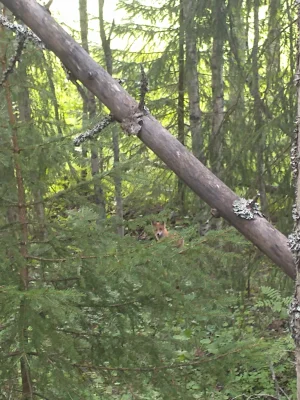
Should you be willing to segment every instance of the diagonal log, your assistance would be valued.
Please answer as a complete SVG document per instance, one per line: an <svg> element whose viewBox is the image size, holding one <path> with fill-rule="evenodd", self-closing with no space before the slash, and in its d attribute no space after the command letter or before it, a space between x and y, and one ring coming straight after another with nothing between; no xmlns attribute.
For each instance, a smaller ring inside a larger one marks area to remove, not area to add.
<svg viewBox="0 0 300 400"><path fill-rule="evenodd" d="M213 208L217 209L222 216L265 254L291 278L295 279L295 267L293 258L287 243L287 238L263 218L257 217L253 220L247 221L236 216L232 209L232 203L239 197L220 180L215 176L174 137L151 115L143 116L143 125L138 137L161 159L201 198ZM98 64L88 55L85 51L51 16L47 11L34 0L0 0L9 9L39 36L45 44L47 48L55 53L76 79L80 80L95 96L108 107L116 119L120 122L131 115L137 108L137 102Z"/></svg>

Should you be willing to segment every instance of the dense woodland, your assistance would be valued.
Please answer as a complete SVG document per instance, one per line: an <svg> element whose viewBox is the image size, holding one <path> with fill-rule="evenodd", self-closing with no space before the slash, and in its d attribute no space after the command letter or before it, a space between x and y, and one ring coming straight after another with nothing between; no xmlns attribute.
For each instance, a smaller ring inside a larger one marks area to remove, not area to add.
<svg viewBox="0 0 300 400"><path fill-rule="evenodd" d="M57 57L31 40L23 46L21 33L0 24L1 95L0 112L0 258L0 399L91 400L128 399L296 399L296 382L294 344L288 328L288 309L293 293L294 282L223 219L213 217L208 206L201 200L158 158L137 137L125 135L117 122L111 123L101 131L95 127L109 115L109 110L66 71ZM293 229L292 208L295 198L290 165L290 153L296 116L295 75L297 43L296 7L293 0L156 0L118 0L118 9L123 11L123 23L107 22L103 0L99 0L99 15L88 15L87 0L74 1L78 10L78 30L69 27L52 11L53 16L111 76L121 80L124 88L139 101L143 66L148 82L145 103L150 112L203 163L242 198L253 198L260 192L260 207L266 218L287 236ZM177 248L172 238L156 241L152 221L164 221L171 234L184 239L184 246ZM90 22L98 20L98 42L90 40ZM76 147L78 134L100 131ZM2 13L13 23L22 24L3 6Z"/></svg>

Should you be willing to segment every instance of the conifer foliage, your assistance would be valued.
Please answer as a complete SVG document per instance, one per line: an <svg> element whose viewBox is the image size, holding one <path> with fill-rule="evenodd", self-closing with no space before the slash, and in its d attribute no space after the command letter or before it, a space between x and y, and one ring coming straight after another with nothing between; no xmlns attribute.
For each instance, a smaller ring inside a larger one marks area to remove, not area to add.
<svg viewBox="0 0 300 400"><path fill-rule="evenodd" d="M274 271L273 265L231 227L208 216L208 210L145 146L129 136L121 135L112 115L81 86L43 45L37 37L3 8L0 23L1 96L0 209L1 232L0 237L0 399L28 400L33 399L230 399L255 395L265 398L295 398L295 374L293 366L293 343L287 330L287 312L292 284ZM103 19L104 1L99 0L100 18L99 43L88 43L86 1L81 1L81 42L95 59L110 71L136 99L141 93L141 67L150 83L145 98L147 108L204 163L242 197L253 198L260 189L263 213L286 234L291 228L292 193L288 152L291 142L295 105L293 91L294 47L296 36L291 1L270 0L264 3L237 0L217 1L160 0L156 2L118 0L118 8L124 11L123 23L106 24ZM152 221L165 221L170 232L169 237L156 241L152 229ZM178 249L172 241L172 235L184 238L184 246ZM126 40L127 47L117 46Z"/></svg>

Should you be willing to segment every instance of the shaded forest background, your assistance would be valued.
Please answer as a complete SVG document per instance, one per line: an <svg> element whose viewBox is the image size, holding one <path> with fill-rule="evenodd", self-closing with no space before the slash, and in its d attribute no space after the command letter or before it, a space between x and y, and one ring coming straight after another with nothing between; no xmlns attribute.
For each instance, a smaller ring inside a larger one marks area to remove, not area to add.
<svg viewBox="0 0 300 400"><path fill-rule="evenodd" d="M77 134L92 129L109 111L66 73L54 55L29 43L9 75L4 73L10 66L19 36L1 26L0 35L0 56L3 73L0 112L1 141L0 154L1 175L0 198L0 286L0 399L178 399L295 398L294 347L287 328L287 310L293 285L273 264L224 221L211 218L209 208L198 198L149 150L134 137L125 136L117 124L111 124L95 139L76 147L73 141ZM150 81L145 103L152 114L208 167L241 197L252 198L259 192L261 207L266 217L286 235L292 230L292 209L294 189L291 183L290 154L296 111L294 80L297 36L294 1L223 0L203 1L119 1L117 7L125 13L121 24L105 22L104 0L99 0L99 15L90 17L87 12L87 0L79 0L79 31L66 27L90 54L115 77L124 80L123 85L134 98L140 98L141 62ZM153 220L166 221L168 228L186 239L184 249L177 249L169 241L155 242L151 224ZM99 24L98 42L89 40L89 23L96 18ZM13 22L13 17L4 9L5 14Z"/></svg>

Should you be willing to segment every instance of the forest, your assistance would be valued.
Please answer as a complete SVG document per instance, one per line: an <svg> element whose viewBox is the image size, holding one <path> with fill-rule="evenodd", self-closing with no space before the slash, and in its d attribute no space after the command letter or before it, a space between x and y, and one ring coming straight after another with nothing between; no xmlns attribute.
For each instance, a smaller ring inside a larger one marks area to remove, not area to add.
<svg viewBox="0 0 300 400"><path fill-rule="evenodd" d="M167 400L300 399L300 229L300 178L298 132L300 124L300 4L294 0L54 0L45 5L34 0L3 0L0 4L0 314L0 400ZM63 7L75 21L71 24L63 18Z"/></svg>

